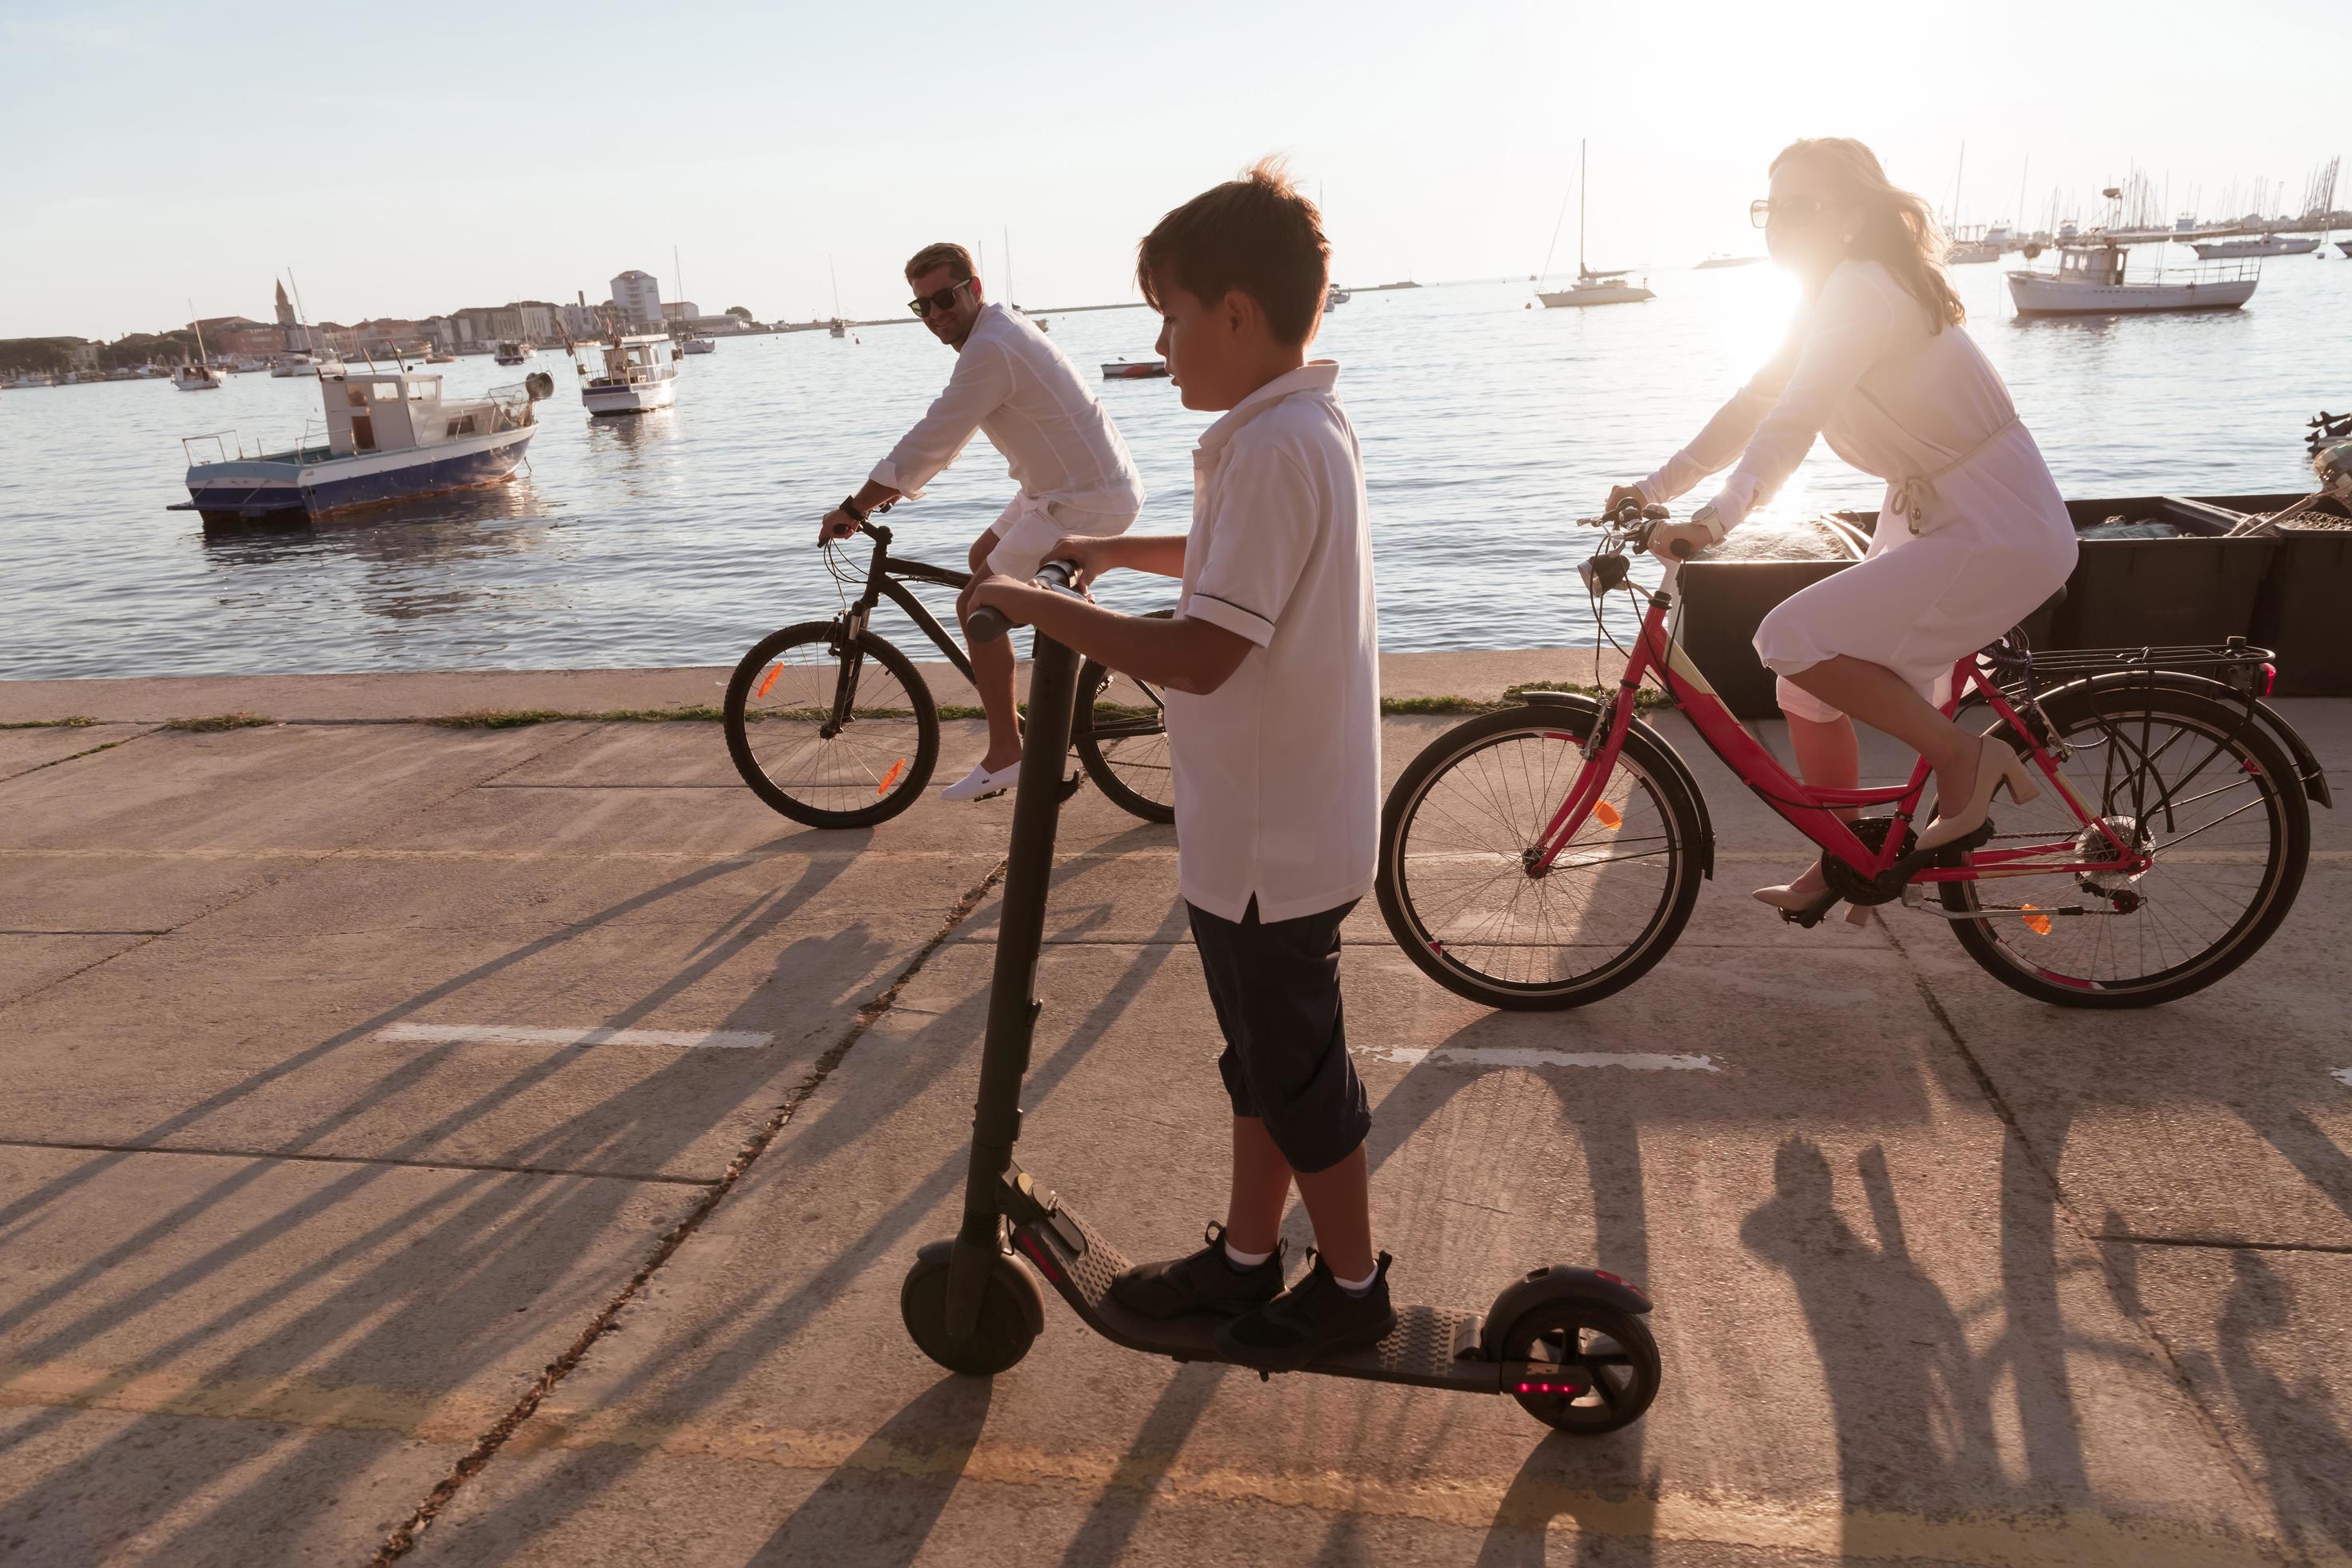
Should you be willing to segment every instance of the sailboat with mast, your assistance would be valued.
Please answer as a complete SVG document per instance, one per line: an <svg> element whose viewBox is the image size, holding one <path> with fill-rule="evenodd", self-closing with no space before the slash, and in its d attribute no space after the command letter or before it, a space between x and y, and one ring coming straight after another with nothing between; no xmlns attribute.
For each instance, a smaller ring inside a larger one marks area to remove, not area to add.
<svg viewBox="0 0 2352 1568"><path fill-rule="evenodd" d="M841 312L838 295L837 273L833 258L828 255L828 273L831 280L835 310L829 325L829 335L835 339L845 339L847 335L846 325Z"/></svg>
<svg viewBox="0 0 2352 1568"><path fill-rule="evenodd" d="M1538 290L1538 297L1546 308L1564 308L1645 301L1656 297L1647 287L1630 284L1628 269L1597 272L1588 267L1585 249L1587 143L1580 139L1578 190L1579 221L1579 267L1576 284L1565 290Z"/></svg>
<svg viewBox="0 0 2352 1568"><path fill-rule="evenodd" d="M203 339L200 321L195 320L192 299L190 300L191 323L196 338L197 351L195 359L180 366L172 378L174 385L180 391L218 390L224 384L225 376L221 370L209 364Z"/></svg>

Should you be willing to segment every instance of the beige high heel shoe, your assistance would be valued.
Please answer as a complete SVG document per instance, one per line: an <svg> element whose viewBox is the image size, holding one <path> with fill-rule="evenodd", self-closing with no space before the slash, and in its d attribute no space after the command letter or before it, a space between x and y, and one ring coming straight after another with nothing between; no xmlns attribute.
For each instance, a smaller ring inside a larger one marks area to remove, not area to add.
<svg viewBox="0 0 2352 1568"><path fill-rule="evenodd" d="M2021 805L2038 798L2041 789L2023 760L1998 741L1982 741L1974 784L1966 806L1956 812L1939 810L1937 819L1918 837L1916 847L1918 852L1930 851L1971 835L1986 825L1995 793L2006 784L2012 802Z"/></svg>

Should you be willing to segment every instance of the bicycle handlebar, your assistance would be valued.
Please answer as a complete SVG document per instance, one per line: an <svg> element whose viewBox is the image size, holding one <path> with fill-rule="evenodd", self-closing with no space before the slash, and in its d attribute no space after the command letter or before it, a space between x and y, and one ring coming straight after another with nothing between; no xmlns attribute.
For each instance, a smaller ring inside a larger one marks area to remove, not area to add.
<svg viewBox="0 0 2352 1568"><path fill-rule="evenodd" d="M967 618L966 628L971 644L976 647L996 641L1011 630L1011 623L1003 614L991 606L981 606ZM1050 561L1042 564L1033 579L1036 584L1055 591L1076 595L1070 584L1078 569L1076 563L1066 561Z"/></svg>
<svg viewBox="0 0 2352 1568"><path fill-rule="evenodd" d="M1655 525L1669 521L1669 510L1662 505L1644 505L1630 498L1620 503L1614 510L1602 517L1578 519L1580 525L1604 528L1618 531L1622 541L1639 550L1645 549ZM1687 560L1692 552L1687 542L1678 540L1669 548L1677 560Z"/></svg>

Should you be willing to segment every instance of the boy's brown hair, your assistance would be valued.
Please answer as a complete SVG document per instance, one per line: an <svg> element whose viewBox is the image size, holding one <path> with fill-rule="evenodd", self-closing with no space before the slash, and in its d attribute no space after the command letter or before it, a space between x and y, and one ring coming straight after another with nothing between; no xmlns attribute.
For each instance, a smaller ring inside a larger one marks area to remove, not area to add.
<svg viewBox="0 0 2352 1568"><path fill-rule="evenodd" d="M905 275L910 281L942 265L950 267L951 281L959 283L975 277L973 258L966 247L952 242L939 242L924 247L910 258L905 267Z"/></svg>
<svg viewBox="0 0 2352 1568"><path fill-rule="evenodd" d="M1329 246L1321 229L1319 210L1294 188L1281 159L1263 159L1240 178L1212 188L1168 213L1139 246L1138 281L1147 303L1160 310L1154 278L1213 304L1232 289L1245 293L1257 302L1277 339L1300 345L1310 339L1319 320L1328 277Z"/></svg>

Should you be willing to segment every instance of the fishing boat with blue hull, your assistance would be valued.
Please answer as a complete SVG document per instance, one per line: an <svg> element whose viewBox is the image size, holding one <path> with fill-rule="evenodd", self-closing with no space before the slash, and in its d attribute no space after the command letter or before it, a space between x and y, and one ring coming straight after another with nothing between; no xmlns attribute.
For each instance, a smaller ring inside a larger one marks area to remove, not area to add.
<svg viewBox="0 0 2352 1568"><path fill-rule="evenodd" d="M471 399L444 400L440 374L403 371L322 374L323 419L312 422L296 447L277 451L253 447L233 430L184 438L190 500L169 510L199 511L207 529L252 522L293 523L379 504L500 483L512 475L537 429L535 404L551 395L552 379L541 372Z"/></svg>

